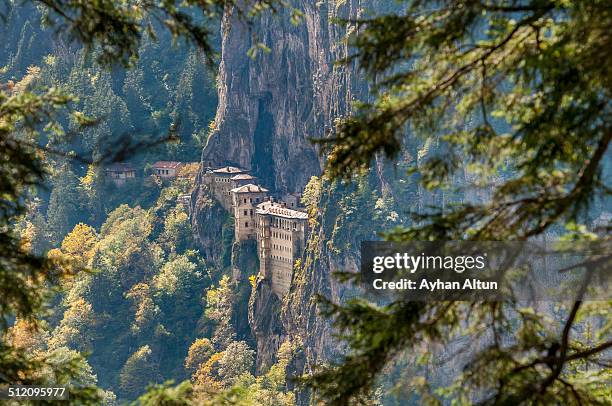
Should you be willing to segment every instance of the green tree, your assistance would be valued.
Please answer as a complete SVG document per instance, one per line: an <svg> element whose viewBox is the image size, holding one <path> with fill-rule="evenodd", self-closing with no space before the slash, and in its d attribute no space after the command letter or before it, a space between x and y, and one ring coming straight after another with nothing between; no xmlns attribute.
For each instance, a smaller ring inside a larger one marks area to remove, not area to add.
<svg viewBox="0 0 612 406"><path fill-rule="evenodd" d="M268 372L256 378L255 385L249 388L248 393L253 397L253 404L260 404L272 406L279 406L284 405L289 406L295 404L295 394L289 390L287 384L288 366L292 359L292 354L293 350L290 342L286 341L278 350L276 363L270 367Z"/></svg>
<svg viewBox="0 0 612 406"><path fill-rule="evenodd" d="M215 354L204 363L194 377L195 383L186 381L176 386L172 386L170 381L163 385L156 385L150 388L145 395L141 396L138 400L138 405L156 405L160 404L175 405L199 405L282 406L290 406L295 405L295 395L287 386L286 376L288 367L293 355L293 350L290 342L286 342L281 345L277 355L277 362L264 374L255 378L248 370L252 365L252 351L243 343L236 343L227 355L238 353L239 362L227 360L233 364L235 364L233 368L236 375L231 386L224 389L211 385L211 373L220 370L214 364L221 363L224 355L220 353Z"/></svg>
<svg viewBox="0 0 612 406"><path fill-rule="evenodd" d="M70 304L68 309L64 312L62 321L52 334L48 344L50 348L67 347L82 352L86 352L91 351L91 335L95 321L92 306L81 298L80 298Z"/></svg>
<svg viewBox="0 0 612 406"><path fill-rule="evenodd" d="M222 381L225 386L232 386L238 377L246 373L251 373L253 366L255 352L243 341L236 341L230 343L223 352L223 354L219 361L219 375Z"/></svg>
<svg viewBox="0 0 612 406"><path fill-rule="evenodd" d="M82 203L78 188L79 183L77 178L74 173L70 168L68 164L63 164L53 178L53 185L48 207L47 212L47 225L53 241L59 244L68 233L78 222L82 220Z"/></svg>
<svg viewBox="0 0 612 406"><path fill-rule="evenodd" d="M196 272L196 264L190 262L188 256L179 256L165 263L160 273L153 278L155 286L162 294L173 295L178 291L190 290L191 284Z"/></svg>
<svg viewBox="0 0 612 406"><path fill-rule="evenodd" d="M61 244L61 250L65 255L69 256L72 262L79 268L84 268L88 266L93 256L94 249L97 243L97 234L94 228L83 223L79 223L66 235Z"/></svg>
<svg viewBox="0 0 612 406"><path fill-rule="evenodd" d="M172 382L168 382L164 384L156 385L151 386L149 390L137 400L136 404L143 406L155 406L159 405L172 406L194 406L202 403L194 401L194 391L193 386L189 381L185 381L176 386L172 386Z"/></svg>
<svg viewBox="0 0 612 406"><path fill-rule="evenodd" d="M189 217L184 207L180 206L170 211L165 218L164 229L161 238L167 251L181 254L192 245L192 232L191 225L189 221Z"/></svg>
<svg viewBox="0 0 612 406"><path fill-rule="evenodd" d="M185 369L192 373L199 368L199 366L207 361L215 353L214 348L211 342L208 338L197 338L190 347L188 353L187 357L185 359Z"/></svg>
<svg viewBox="0 0 612 406"><path fill-rule="evenodd" d="M36 255L41 255L51 247L50 240L46 220L41 210L41 199L36 198L28 206L27 213L20 236L24 244L26 249Z"/></svg>
<svg viewBox="0 0 612 406"><path fill-rule="evenodd" d="M232 325L232 311L234 294L232 288L232 283L226 274L219 282L219 286L210 288L206 293L206 306L205 315L207 319L213 321L215 327L212 340L217 348L226 348L231 342L235 335L234 329Z"/></svg>
<svg viewBox="0 0 612 406"><path fill-rule="evenodd" d="M136 282L142 279L144 275L152 275L161 261L161 253L156 244L152 243L149 238L152 227L150 214L140 207L132 208L121 206L110 214L109 218L101 228L99 244L93 258L92 267L101 272L95 276L95 280L112 279L112 283L119 283L122 288L128 289Z"/></svg>
<svg viewBox="0 0 612 406"><path fill-rule="evenodd" d="M199 388L215 393L223 389L232 387L238 378L245 374L250 374L253 367L254 359L254 351L244 342L231 341L223 352L215 353L202 363L193 375L192 379Z"/></svg>
<svg viewBox="0 0 612 406"><path fill-rule="evenodd" d="M151 348L147 345L141 347L129 357L120 373L120 386L125 396L131 398L135 397L142 392L143 388L145 388L150 384L156 383L159 376L158 367L155 362L153 357Z"/></svg>
<svg viewBox="0 0 612 406"><path fill-rule="evenodd" d="M103 219L103 203L102 199L104 180L101 168L92 165L88 165L87 172L83 177L79 178L79 192L83 194L83 199L87 209L89 222L96 227L99 227Z"/></svg>
<svg viewBox="0 0 612 406"><path fill-rule="evenodd" d="M142 282L133 285L125 295L127 299L131 300L135 309L135 314L134 321L131 327L132 332L137 333L150 333L155 326L155 323L159 321L158 316L160 312L159 308L152 299L149 285Z"/></svg>
<svg viewBox="0 0 612 406"><path fill-rule="evenodd" d="M22 382L34 382L38 385L50 386L55 385L70 386L70 399L68 403L77 405L86 404L98 404L99 399L110 405L113 393L95 389L97 380L90 366L81 354L64 346L48 347L48 341L50 336L45 323L27 321L20 318L8 331L4 338L12 346L20 351L28 354L27 361L35 369L29 370L21 364L19 372ZM4 365L11 367L11 358L4 359ZM20 402L29 405L38 403L26 401ZM13 373L12 369L5 369L3 373Z"/></svg>
<svg viewBox="0 0 612 406"><path fill-rule="evenodd" d="M428 191L454 187L463 201L419 213L415 225L385 234L391 240L524 240L551 230L588 222L593 203L600 199L610 203L609 146L611 138L612 82L608 66L612 61L611 34L612 14L609 1L594 0L578 1L531 0L523 1L408 1L401 12L362 18L348 22L356 27L350 40L352 55L344 62L357 64L374 84L374 101L358 105L354 115L341 121L333 138L320 140L328 154L327 176L336 179L366 170L378 152L395 159L408 143L420 143L421 152L411 163L411 172L419 175L420 186ZM318 371L306 380L329 404L343 404L366 395L389 362L402 352L418 354L433 341L448 346L459 333L478 338L477 332L511 338L487 344L475 353L446 393L459 403L506 404L604 404L610 400L609 373L602 355L610 349L609 304L584 304L579 293L572 304L557 313L557 324L547 322L546 315L510 302L494 304L454 302L418 303L399 300L381 308L356 299L343 306L328 303L328 312L352 349L343 362ZM436 383L421 376L411 386L423 391L421 401L438 404L441 392L431 393ZM575 325L599 316L608 320L593 338L586 338ZM477 200L464 193L466 186L489 198ZM477 181L466 182L465 173ZM573 238L585 238L577 231Z"/></svg>

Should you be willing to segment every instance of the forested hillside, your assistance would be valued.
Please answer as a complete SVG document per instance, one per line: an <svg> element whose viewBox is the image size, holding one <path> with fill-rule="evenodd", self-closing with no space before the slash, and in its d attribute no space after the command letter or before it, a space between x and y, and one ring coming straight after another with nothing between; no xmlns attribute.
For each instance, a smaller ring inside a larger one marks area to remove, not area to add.
<svg viewBox="0 0 612 406"><path fill-rule="evenodd" d="M59 136L41 140L53 153L44 157L50 174L47 187L36 190L28 216L18 226L34 251L75 261L69 265L92 270L64 282L43 330L27 340L21 339L28 331L28 324L18 322L9 332L17 346L33 351L60 356L62 351L78 351L89 355L84 371L89 381L114 392L119 399L133 399L144 392L148 384L169 380L182 381L198 371L201 363L213 356L219 360L214 372L199 372L202 379L210 379L212 384L227 385L241 373L251 368L253 353L244 342L234 341L231 334L214 333L228 329L224 306L231 306L227 281L220 272L213 276L194 246L186 205L176 203L177 195L191 192L195 172L186 171L184 178L171 185L149 177L151 164L158 160L199 161L200 149L206 141L217 102L213 71L205 67L199 51L182 46L173 47L168 36L142 42L139 62L130 70L117 67L110 70L95 63L95 54L86 54L81 46L70 42L45 25L43 9L9 4L6 22L0 29L0 81L14 91L50 86L61 88L79 98L72 107L96 122L89 129L75 133L76 124L66 117L54 131ZM126 161L139 168L139 177L121 188L104 178L103 165L91 165L100 159ZM116 150L125 155L114 157Z"/></svg>
<svg viewBox="0 0 612 406"><path fill-rule="evenodd" d="M593 59L609 60L610 7L602 0L555 2L440 2L440 10L420 1L392 3L376 0L262 1L150 2L0 2L0 147L0 188L0 279L2 335L0 349L0 385L16 382L73 385L72 404L210 405L407 404L519 404L525 398L536 404L606 404L610 399L610 301L584 302L581 296L543 306L509 302L383 300L368 295L359 287L360 243L371 240L414 241L474 240L527 241L531 239L610 242L610 74ZM298 226L283 231L279 250L300 249L287 261L289 286L283 295L274 290L274 277L264 273L266 218L251 199L249 220L238 222L242 210L232 171L239 173L277 209L278 218L303 220L304 237L296 244ZM241 239L238 225L252 233Z"/></svg>
<svg viewBox="0 0 612 406"><path fill-rule="evenodd" d="M116 65L111 70L96 63L96 50L89 53L44 24L43 9L27 6L9 8L2 35L0 83L6 83L14 92L55 86L77 96L71 107L84 119L79 124L67 114L42 142L46 147L47 187L35 189L27 215L18 226L33 251L63 260L68 268L87 270L63 281L42 329L27 340L20 338L31 334L28 322L19 322L8 332L15 345L44 355L62 351L77 351L87 355L87 364L83 366L90 382L106 390L105 402L132 400L143 394L149 384L191 379L197 392L208 393L204 398L231 396L257 403L257 398L289 405L295 397L286 387L286 375L299 374L302 357L298 356L296 365L289 365L303 349L298 336L284 332L277 338L256 324L261 312L270 311L275 324L280 322L281 303L275 302L273 309L262 311L255 295L249 310L250 291L256 287L256 253L252 248L233 244L232 218L221 211L202 225L196 216L195 224L213 234L217 223L223 233L210 236L215 248L209 251L191 225L188 202L179 203L176 198L192 193L197 167L187 168L175 182L152 177L152 163L158 160L197 162L211 132L218 129L212 124L217 106L214 71L207 67L198 50L181 45L173 46L167 34L155 39L144 37L138 62L129 70ZM335 253L343 247L354 251L360 236L375 235L378 226L399 225L391 192L379 193L380 179L365 177L356 191L348 191L331 230ZM139 175L121 187L106 178L104 168L116 161L127 162L136 167ZM272 118L260 115L255 144L255 159L266 159L259 148L274 148L273 131L281 131L283 127L265 126ZM314 176L308 185L313 222L319 204L321 181ZM308 169L300 174L302 184L320 170L301 158L294 163ZM211 196L197 196L195 210L218 205ZM274 162L254 161L265 182ZM280 184L293 177L291 168L275 174ZM354 224L351 216L357 221L375 216L377 223ZM299 132L295 134L306 149L307 133ZM245 49L244 55L235 50L235 59L250 61ZM244 275L239 281L231 274L235 268ZM320 248L312 241L312 256ZM344 227L359 228L357 235ZM231 161L218 150L214 154ZM313 130L308 120L304 125ZM312 151L309 159L317 159Z"/></svg>
<svg viewBox="0 0 612 406"><path fill-rule="evenodd" d="M27 215L16 226L31 251L58 260L71 276L62 280L41 326L35 327L26 320L17 320L7 333L9 343L40 358L69 360L81 352L88 360L75 365L80 371L73 384L99 386L102 401L109 405L133 400L145 393L149 385L192 380L199 399L236 398L256 404L262 402L290 405L295 397L287 388L285 371L295 349L289 341L274 354L279 363L259 376L254 378L255 352L247 321L247 307L253 279L239 283L231 279L232 219L225 214L226 234L220 239L222 263L207 262L194 238L189 217L189 203L177 198L192 193L202 147L207 143L217 104L214 69L207 66L199 50L182 44L173 45L169 34L163 32L156 38L147 37L142 41L139 60L129 69L116 65L111 70L96 63L96 51L89 52L46 25L42 9L28 5L21 7L9 3L5 24L0 27L0 82L12 93L48 87L60 88L76 97L71 106L84 120L78 123L66 114L48 137L39 140L45 147L46 186L33 189ZM104 169L115 162L129 163L137 169L137 177L119 186L106 177ZM153 176L153 162L160 160L187 162L176 180L167 181ZM157 396L167 396L162 386L159 394L154 390L141 401L147 404L158 404ZM189 398L194 389L186 382L177 389L177 396Z"/></svg>
<svg viewBox="0 0 612 406"><path fill-rule="evenodd" d="M160 159L193 162L199 161L201 147L205 144L217 102L213 70L204 67L202 56L198 50L179 45L171 46L172 39L162 31L158 39L144 38L141 45L140 58L133 68L127 70L119 66L109 69L96 63L96 51L85 53L83 47L75 44L54 29L45 26L43 9L31 5L17 6L9 2L4 24L0 28L3 41L0 46L0 74L3 82L9 87L35 89L47 86L59 88L77 97L71 107L96 124L76 132L78 124L66 116L60 119L61 127L51 129L59 135L40 141L58 154L49 154L46 158L52 175L49 179L50 188L43 192L39 212L48 219L48 230L55 245L80 220L99 228L108 214L121 203L151 205L156 197L148 189L128 188L130 195L109 189L102 182L102 166L88 167L87 163L101 160L131 162L143 172L150 174L149 165Z"/></svg>

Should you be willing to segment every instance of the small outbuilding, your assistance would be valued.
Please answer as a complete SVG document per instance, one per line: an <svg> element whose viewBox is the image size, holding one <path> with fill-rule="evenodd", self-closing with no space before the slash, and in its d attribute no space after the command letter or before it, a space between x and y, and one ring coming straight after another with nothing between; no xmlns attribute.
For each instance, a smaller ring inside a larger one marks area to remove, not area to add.
<svg viewBox="0 0 612 406"><path fill-rule="evenodd" d="M115 163L105 169L105 176L116 184L114 185L121 186L127 182L125 181L136 178L136 170L131 164L127 163Z"/></svg>
<svg viewBox="0 0 612 406"><path fill-rule="evenodd" d="M176 178L178 170L183 166L183 162L171 161L158 161L153 164L154 174L162 178Z"/></svg>

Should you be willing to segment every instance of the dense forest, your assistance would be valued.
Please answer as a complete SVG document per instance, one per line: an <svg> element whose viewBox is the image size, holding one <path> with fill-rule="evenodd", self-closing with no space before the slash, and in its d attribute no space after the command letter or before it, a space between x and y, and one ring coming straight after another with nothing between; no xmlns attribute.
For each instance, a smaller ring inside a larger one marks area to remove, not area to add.
<svg viewBox="0 0 612 406"><path fill-rule="evenodd" d="M62 260L65 267L74 268L76 274L62 281L42 325L35 328L26 320L17 320L6 335L15 347L43 356L61 357L72 351L87 355L81 366L80 384L95 385L103 389L102 398L106 404L133 400L144 394L149 384L185 381L172 396L190 398L193 389L207 400L227 398L252 404L294 404L295 397L287 380L294 354L300 351L300 344L287 338L271 357L275 361L255 375L255 339L248 326L247 308L256 268L246 282L232 280L232 219L225 215L218 262L203 258L189 219L189 204L176 199L193 191L201 151L209 136L217 103L214 74L197 49L171 45L171 36L145 37L140 45L138 62L128 70L117 66L110 70L96 63L96 54L87 51L44 24L44 10L29 6L9 8L3 34L1 81L13 92L51 87L61 88L76 96L72 109L96 122L83 128L68 115L59 118L57 126L41 142L46 146L45 165L49 173L44 184L34 190L26 215L15 226L32 251ZM325 192L341 200L339 210L327 214L331 248L338 253L388 225L400 225L391 192L379 193L376 178L363 177L356 188L337 185ZM138 168L138 176L119 187L105 176L104 166L120 159ZM159 159L195 163L183 169L177 180L168 182L152 176L151 164ZM305 188L304 199L315 222L323 181L314 176ZM161 386L147 394L142 401L156 404L158 396L166 396L167 387ZM400 195L406 187L399 183L395 188ZM318 242L310 242L314 254Z"/></svg>
<svg viewBox="0 0 612 406"><path fill-rule="evenodd" d="M245 374L253 369L254 353L249 344L236 336L230 320L234 291L223 270L210 268L199 254L193 240L187 206L176 202L178 195L192 192L202 145L206 142L217 102L213 72L206 68L199 51L182 46L172 47L170 36L142 40L139 62L129 70L117 67L109 71L95 62L95 57L43 24L44 11L34 6L10 6L2 32L0 81L13 92L50 86L64 89L77 97L73 109L98 121L93 127L76 132L77 125L67 115L44 142L50 152L44 158L49 174L44 185L34 192L27 214L16 227L33 251L66 260L66 266L91 270L63 281L42 327L32 330L29 322L17 320L7 333L14 346L45 357L68 357L74 350L89 355L78 380L82 384L95 384L104 389L104 403L136 399L150 383L179 382L192 377L212 394L233 386L239 377L243 388L256 388L264 382L273 384L250 396L292 396L284 394L284 376L275 369L256 379ZM91 164L101 157L108 160L116 143L126 143L125 160L137 167L140 175L121 188L105 178L102 165ZM169 183L151 177L151 164L159 159L197 163L184 169L179 180ZM292 349L283 347L279 363L286 363Z"/></svg>
<svg viewBox="0 0 612 406"><path fill-rule="evenodd" d="M611 330L608 261L603 264L605 300L584 301L584 291L602 287L588 279L575 296L552 304L474 301L413 302L402 298L389 302L368 296L358 285L361 241L528 241L534 238L609 244L612 205L610 187L611 37L612 10L608 1L442 2L432 9L428 2L332 1L234 1L140 3L0 0L0 238L0 334L0 384L71 385L71 404L210 405L405 404L609 404L612 400ZM225 208L204 179L207 169L227 165L247 168L277 199L289 194L299 195L308 231L304 249L292 265L291 285L286 296L278 297L261 273L257 242L236 240L234 212ZM154 162L181 161L176 177L157 176ZM107 170L118 164L134 169L134 177L115 183Z"/></svg>

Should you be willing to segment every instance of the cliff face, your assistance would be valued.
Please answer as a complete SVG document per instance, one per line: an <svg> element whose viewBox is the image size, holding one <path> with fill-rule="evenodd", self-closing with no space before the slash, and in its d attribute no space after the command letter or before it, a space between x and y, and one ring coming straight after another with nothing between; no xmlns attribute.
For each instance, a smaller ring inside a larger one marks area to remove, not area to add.
<svg viewBox="0 0 612 406"><path fill-rule="evenodd" d="M279 192L298 191L304 187L310 177L320 172L321 164L317 151L308 138L324 136L329 129L333 118L345 113L351 94L351 74L342 68L333 68L333 62L346 55L346 49L342 42L345 30L329 22L341 13L345 16L356 14L359 0L352 0L337 8L334 2L294 1L294 6L305 14L299 25L291 24L288 11L263 16L250 31L230 9L222 21L222 56L218 79L219 102L215 122L216 130L202 153L203 163L217 164L230 163L250 169L267 186ZM252 44L252 37L270 47L270 52L259 52L254 60L246 55Z"/></svg>
<svg viewBox="0 0 612 406"><path fill-rule="evenodd" d="M249 302L248 320L251 327L257 350L256 365L256 370L259 372L268 367L274 363L277 351L285 340L288 338L287 331L281 320L280 314L282 307L282 303L274 293L268 281L263 280L259 280Z"/></svg>
<svg viewBox="0 0 612 406"><path fill-rule="evenodd" d="M205 258L220 267L223 267L223 257L226 250L223 237L224 236L233 234L233 230L227 226L228 220L228 215L226 211L218 202L213 199L211 194L206 186L201 183L201 175L196 178L196 187L192 193L191 200L190 215L195 239L200 247L201 251Z"/></svg>
<svg viewBox="0 0 612 406"><path fill-rule="evenodd" d="M311 176L320 174L322 161L309 138L328 136L335 118L348 114L351 102L365 92L355 82L353 69L334 66L334 62L347 56L347 48L344 39L349 28L331 23L336 17L355 18L360 10L361 0L328 1L295 0L292 5L303 12L302 23L291 25L289 10L261 18L252 28L253 36L270 48L270 53L259 53L254 60L248 56L252 35L230 9L222 21L222 56L218 79L219 102L215 122L216 128L202 154L203 167L230 164L248 168L266 186L279 193L302 191ZM330 324L319 317L313 299L317 293L335 299L343 298L342 289L330 274L338 268L356 270L355 252L347 249L340 256L327 252L322 235L315 247L317 259L300 275L291 292L283 301L278 300L265 281L259 281L249 301L249 321L257 347L257 369L262 370L273 362L278 348L287 337L303 344L304 359L297 361L307 369L319 360L329 359L337 348L332 341ZM210 205L200 204L194 199L192 216L200 241L210 248L220 229ZM214 258L219 253L209 252Z"/></svg>

